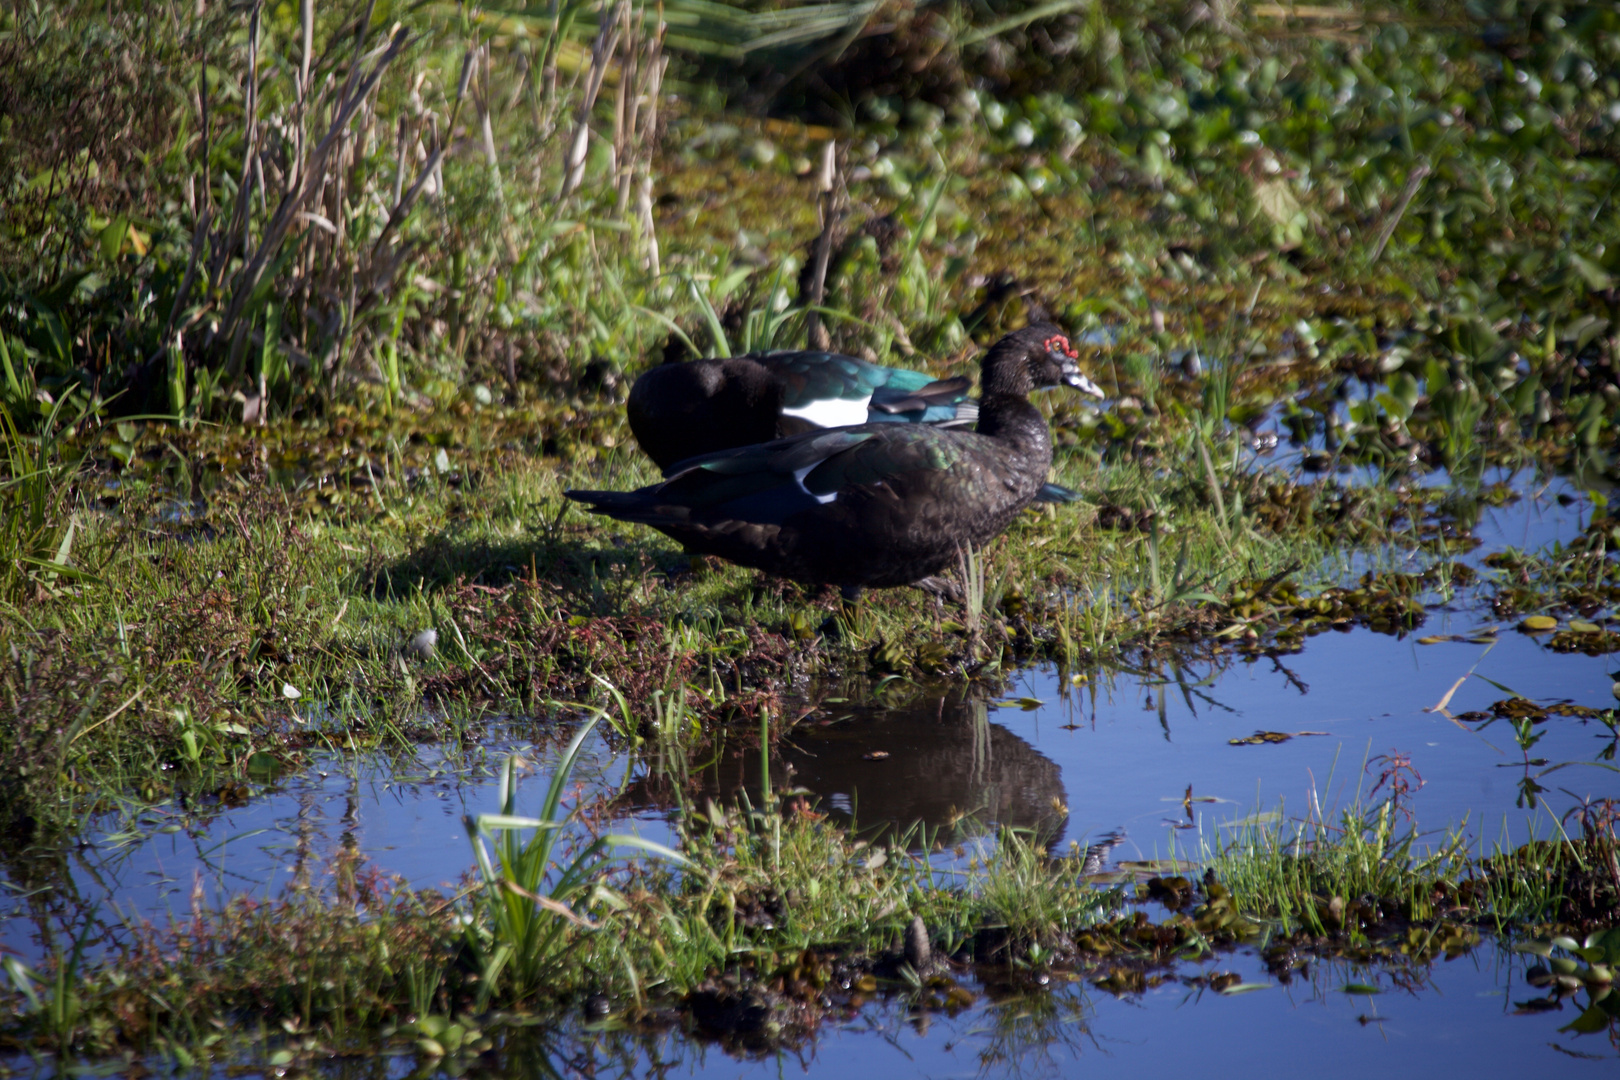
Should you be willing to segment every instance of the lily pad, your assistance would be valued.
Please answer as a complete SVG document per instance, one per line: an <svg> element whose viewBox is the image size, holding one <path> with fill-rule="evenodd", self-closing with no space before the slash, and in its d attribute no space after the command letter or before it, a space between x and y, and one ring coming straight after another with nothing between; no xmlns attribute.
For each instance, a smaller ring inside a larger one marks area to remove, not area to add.
<svg viewBox="0 0 1620 1080"><path fill-rule="evenodd" d="M1523 632L1530 633L1544 632L1556 629L1557 625L1557 619L1551 616L1543 615L1534 615L1527 617L1521 621L1518 628Z"/></svg>

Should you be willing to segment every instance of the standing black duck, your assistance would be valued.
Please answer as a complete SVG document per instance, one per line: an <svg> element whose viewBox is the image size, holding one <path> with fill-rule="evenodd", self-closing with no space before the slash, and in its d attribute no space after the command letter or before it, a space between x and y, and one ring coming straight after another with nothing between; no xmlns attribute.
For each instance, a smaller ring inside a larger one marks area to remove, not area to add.
<svg viewBox="0 0 1620 1080"><path fill-rule="evenodd" d="M616 519L648 524L692 549L808 584L833 584L852 592L864 587L893 587L917 582L957 562L962 545L982 545L1000 533L1041 491L1052 460L1050 433L1043 417L1027 398L1035 388L1065 384L1100 394L1079 372L1073 347L1057 327L1043 324L1026 327L999 340L983 358L977 428L970 430L918 424L872 423L818 430L677 462L666 470L665 482L629 492L572 490L566 495Z"/></svg>

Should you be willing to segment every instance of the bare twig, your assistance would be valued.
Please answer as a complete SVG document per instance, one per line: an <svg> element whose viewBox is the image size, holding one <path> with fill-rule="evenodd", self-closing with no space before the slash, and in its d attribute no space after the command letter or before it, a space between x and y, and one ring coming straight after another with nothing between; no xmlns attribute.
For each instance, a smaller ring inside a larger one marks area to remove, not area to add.
<svg viewBox="0 0 1620 1080"><path fill-rule="evenodd" d="M829 261L841 229L843 216L837 172L836 143L830 140L824 145L819 182L818 213L820 218L821 230L815 241L807 286L801 299L802 306L808 309L806 320L807 341L812 349L823 351L830 349L830 336L817 310L824 302Z"/></svg>
<svg viewBox="0 0 1620 1080"><path fill-rule="evenodd" d="M504 191L492 126L490 100L492 79L490 48L486 43L480 51L482 59L482 81L481 92L475 94L475 101L478 107L482 139L486 160L495 188L498 202L504 203Z"/></svg>
<svg viewBox="0 0 1620 1080"><path fill-rule="evenodd" d="M408 139L408 121L403 115L398 119L397 132L396 167L391 202L395 207L399 204L403 191L405 163Z"/></svg>
<svg viewBox="0 0 1620 1080"><path fill-rule="evenodd" d="M194 285L200 256L211 216L211 209L205 204L199 213L194 233L186 271L180 288L177 292L167 320L162 338L165 342L169 340L178 314L183 308Z"/></svg>
<svg viewBox="0 0 1620 1080"><path fill-rule="evenodd" d="M385 51L363 78L353 71L344 93L334 105L334 116L328 131L311 153L300 173L298 183L284 195L251 260L239 276L230 306L221 324L220 334L230 336L231 354L227 369L231 379L240 374L243 312L270 262L274 258L303 205L324 186L328 160L357 112L388 66L404 47L409 38L408 30L400 28Z"/></svg>
<svg viewBox="0 0 1620 1080"><path fill-rule="evenodd" d="M576 125L567 160L567 169L560 195L565 197L575 192L583 181L590 136L590 118L611 58L617 49L622 30L623 12L627 6L627 0L620 0L611 10L604 7L599 31L592 48L592 57L576 117Z"/></svg>
<svg viewBox="0 0 1620 1080"><path fill-rule="evenodd" d="M301 0L300 9L302 39L302 46L300 60L300 74L298 90L301 96L307 96L311 75L311 64L313 48L314 22L314 0Z"/></svg>
<svg viewBox="0 0 1620 1080"><path fill-rule="evenodd" d="M199 63L198 84L199 106L201 117L201 148L203 195L203 203L205 207L212 205L210 158L210 137L211 131L206 72L206 57Z"/></svg>
<svg viewBox="0 0 1620 1080"><path fill-rule="evenodd" d="M419 172L410 189L399 199L391 210L388 221L372 247L372 259L376 260L381 251L392 241L405 217L409 214L428 179L437 175L437 170L446 150L445 142L439 141ZM475 53L470 47L464 55L459 83L447 130L453 130L469 85Z"/></svg>
<svg viewBox="0 0 1620 1080"><path fill-rule="evenodd" d="M250 14L248 40L248 69L244 115L245 128L242 178L238 186L237 201L229 232L233 236L240 232L243 254L251 249L251 201L256 175L253 167L257 148L257 111L259 95L258 59L260 37L262 0L255 0Z"/></svg>

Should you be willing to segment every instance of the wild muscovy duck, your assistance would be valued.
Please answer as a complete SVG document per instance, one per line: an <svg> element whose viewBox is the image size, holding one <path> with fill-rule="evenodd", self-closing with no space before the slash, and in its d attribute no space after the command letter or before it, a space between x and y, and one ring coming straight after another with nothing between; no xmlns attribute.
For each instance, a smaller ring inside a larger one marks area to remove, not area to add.
<svg viewBox="0 0 1620 1080"><path fill-rule="evenodd" d="M1035 388L1065 384L1099 393L1079 371L1074 349L1058 327L1040 324L1011 333L993 345L983 360L976 429L880 422L822 429L675 462L667 469L665 482L628 492L570 490L565 495L613 518L650 525L691 549L806 583L839 585L847 591L911 584L957 562L962 545L980 546L999 534L1041 491L1053 456L1047 423L1027 397Z"/></svg>

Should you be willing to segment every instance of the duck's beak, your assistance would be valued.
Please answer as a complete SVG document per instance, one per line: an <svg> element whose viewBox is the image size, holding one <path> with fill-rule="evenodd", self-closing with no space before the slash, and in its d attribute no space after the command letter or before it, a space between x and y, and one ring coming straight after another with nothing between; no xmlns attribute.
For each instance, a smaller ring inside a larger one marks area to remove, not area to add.
<svg viewBox="0 0 1620 1080"><path fill-rule="evenodd" d="M1061 362L1063 377L1065 383L1087 395L1100 399L1106 398L1100 387L1082 373L1073 359L1063 355Z"/></svg>
<svg viewBox="0 0 1620 1080"><path fill-rule="evenodd" d="M1106 396L1099 386L1080 372L1076 371L1071 375L1066 376L1066 381L1073 387L1085 394L1102 400Z"/></svg>

